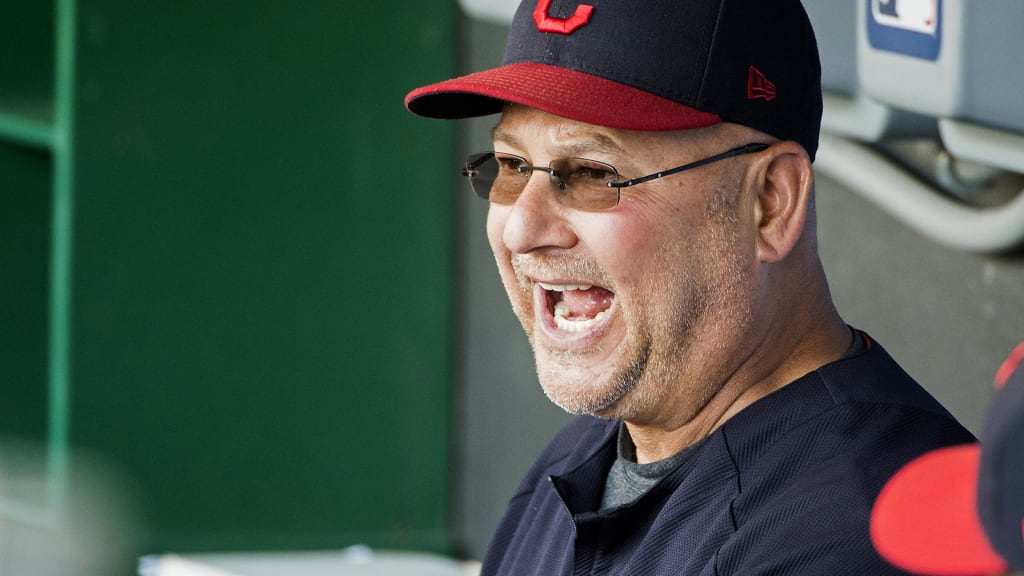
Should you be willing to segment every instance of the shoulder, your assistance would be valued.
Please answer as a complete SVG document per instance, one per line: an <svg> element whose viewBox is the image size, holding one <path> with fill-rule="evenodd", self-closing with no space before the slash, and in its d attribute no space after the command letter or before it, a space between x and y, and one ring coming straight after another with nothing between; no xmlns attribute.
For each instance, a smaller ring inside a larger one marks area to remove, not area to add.
<svg viewBox="0 0 1024 576"><path fill-rule="evenodd" d="M825 365L816 371L836 403L878 403L898 405L920 409L952 420L948 411L904 370L898 363L880 344L865 333L861 332L867 344L865 351L858 355Z"/></svg>
<svg viewBox="0 0 1024 576"><path fill-rule="evenodd" d="M748 479L748 486L770 482L772 478L788 478L793 481L779 485L779 491L795 482L802 484L804 490L819 486L851 484L870 478L869 488L881 482L906 462L924 452L939 447L974 441L974 437L924 389L916 382L875 342L868 350L857 356L826 365L753 404L725 424L721 430L740 475ZM844 470L853 476L832 475L834 470Z"/></svg>
<svg viewBox="0 0 1024 576"><path fill-rule="evenodd" d="M901 368L878 343L871 340L864 353L825 365L756 402L727 422L723 427L731 449L737 454L739 467L765 454L796 443L805 446L834 441L840 444L829 448L885 448L872 444L873 435L900 434L892 439L897 446L920 444L922 448L936 447L936 443L966 442L974 439L943 406ZM777 442L788 436L788 442Z"/></svg>
<svg viewBox="0 0 1024 576"><path fill-rule="evenodd" d="M578 416L569 421L551 440L537 458L525 476L515 496L519 496L535 490L538 480L545 480L549 475L562 473L591 457L594 453L603 448L615 437L619 425L618 421L605 420L589 416Z"/></svg>
<svg viewBox="0 0 1024 576"><path fill-rule="evenodd" d="M541 565L566 561L566 551L571 547L573 531L572 521L549 478L575 469L594 459L595 455L608 456L608 451L613 451L618 422L602 420L587 416L580 416L570 421L550 442L537 458L511 499L500 523L492 536L483 564L483 574L502 573L538 573Z"/></svg>
<svg viewBox="0 0 1024 576"><path fill-rule="evenodd" d="M771 566L782 573L831 574L896 573L876 555L869 540L868 524L871 507L884 482L902 465L930 449L973 441L973 436L901 368L876 342L867 352L823 367L750 407L739 421L726 423L722 431L739 472L741 490L733 504L736 534L717 559L725 573L761 573L753 566Z"/></svg>

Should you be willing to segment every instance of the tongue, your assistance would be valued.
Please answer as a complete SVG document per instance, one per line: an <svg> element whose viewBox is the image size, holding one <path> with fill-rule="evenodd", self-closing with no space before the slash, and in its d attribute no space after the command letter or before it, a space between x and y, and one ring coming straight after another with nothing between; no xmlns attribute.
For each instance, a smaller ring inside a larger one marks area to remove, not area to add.
<svg viewBox="0 0 1024 576"><path fill-rule="evenodd" d="M585 291L577 290L567 291L562 293L562 301L568 306L570 314L570 318L579 318L588 319L609 308L614 297L614 293L599 287L593 287Z"/></svg>

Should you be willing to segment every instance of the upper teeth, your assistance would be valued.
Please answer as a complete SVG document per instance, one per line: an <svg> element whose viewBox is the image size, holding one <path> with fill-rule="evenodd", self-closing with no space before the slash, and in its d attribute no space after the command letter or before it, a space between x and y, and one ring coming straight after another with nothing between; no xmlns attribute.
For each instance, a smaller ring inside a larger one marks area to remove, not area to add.
<svg viewBox="0 0 1024 576"><path fill-rule="evenodd" d="M561 292L577 290L584 291L589 290L593 285L586 285L582 284L578 285L568 284L563 285L559 284L550 284L542 282L539 282L540 286L546 290Z"/></svg>

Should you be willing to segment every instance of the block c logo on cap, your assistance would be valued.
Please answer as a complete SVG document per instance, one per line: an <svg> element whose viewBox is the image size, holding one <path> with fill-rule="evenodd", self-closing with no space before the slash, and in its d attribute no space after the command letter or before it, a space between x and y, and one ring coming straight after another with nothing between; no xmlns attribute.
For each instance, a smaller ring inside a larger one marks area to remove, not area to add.
<svg viewBox="0 0 1024 576"><path fill-rule="evenodd" d="M547 15L552 0L539 0L537 6L534 11L534 20L538 28L542 32L555 33L568 35L588 23L592 14L594 8L590 5L582 4L578 5L574 14L570 17L566 19L560 18L555 18Z"/></svg>

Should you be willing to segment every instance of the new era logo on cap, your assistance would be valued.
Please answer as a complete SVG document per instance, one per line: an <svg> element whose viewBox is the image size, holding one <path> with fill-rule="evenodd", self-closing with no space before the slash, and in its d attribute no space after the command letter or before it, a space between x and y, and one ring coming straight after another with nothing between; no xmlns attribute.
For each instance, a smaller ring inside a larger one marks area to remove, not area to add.
<svg viewBox="0 0 1024 576"><path fill-rule="evenodd" d="M748 76L748 99L763 99L767 101L775 100L777 94L775 84L768 80L766 76L754 66L750 66Z"/></svg>

